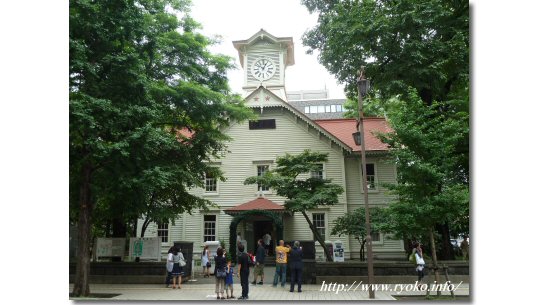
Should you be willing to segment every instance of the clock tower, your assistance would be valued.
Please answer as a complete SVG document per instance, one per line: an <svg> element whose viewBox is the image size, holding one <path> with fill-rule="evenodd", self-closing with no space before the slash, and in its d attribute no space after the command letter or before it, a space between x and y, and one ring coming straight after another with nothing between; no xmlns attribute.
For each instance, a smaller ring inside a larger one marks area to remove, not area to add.
<svg viewBox="0 0 538 305"><path fill-rule="evenodd" d="M262 86L286 101L285 82L285 68L294 64L294 58L293 41L292 37L275 37L262 29L248 39L233 42L235 48L238 50L240 62L244 72L244 79L243 88L245 96Z"/></svg>

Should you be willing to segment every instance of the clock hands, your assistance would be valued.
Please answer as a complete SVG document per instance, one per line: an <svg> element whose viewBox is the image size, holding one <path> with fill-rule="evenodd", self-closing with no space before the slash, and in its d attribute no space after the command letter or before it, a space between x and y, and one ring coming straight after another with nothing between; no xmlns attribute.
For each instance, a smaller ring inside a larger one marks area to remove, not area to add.
<svg viewBox="0 0 538 305"><path fill-rule="evenodd" d="M255 72L257 78L264 79L268 79L274 72L273 73L274 68L273 63L269 60L265 59L261 59L256 62L254 66L253 72Z"/></svg>

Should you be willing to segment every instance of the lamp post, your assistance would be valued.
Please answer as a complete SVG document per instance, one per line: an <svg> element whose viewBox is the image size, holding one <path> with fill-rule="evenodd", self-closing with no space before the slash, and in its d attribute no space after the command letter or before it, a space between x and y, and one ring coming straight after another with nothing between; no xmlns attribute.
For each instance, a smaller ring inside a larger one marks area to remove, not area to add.
<svg viewBox="0 0 538 305"><path fill-rule="evenodd" d="M358 115L357 132L352 135L356 144L361 146L362 179L365 209L366 233L367 258L369 293L369 299L375 299L375 292L372 287L374 283L373 260L371 237L370 214L368 199L368 190L366 176L366 167L365 144L364 116L363 109L363 97L368 91L370 85L369 80L365 78L364 71L364 67L362 67L358 74Z"/></svg>

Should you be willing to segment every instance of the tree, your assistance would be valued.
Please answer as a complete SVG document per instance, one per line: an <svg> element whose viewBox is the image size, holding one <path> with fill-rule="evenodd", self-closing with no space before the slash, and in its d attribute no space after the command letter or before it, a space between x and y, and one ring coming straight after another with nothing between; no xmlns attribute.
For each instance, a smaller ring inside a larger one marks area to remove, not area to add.
<svg viewBox="0 0 538 305"><path fill-rule="evenodd" d="M366 97L363 101L363 111L365 117L386 117L388 108L392 99L386 101L381 98L379 94L376 93ZM358 118L358 102L356 97L352 97L347 99L344 103L343 107L345 111L343 115L344 118Z"/></svg>
<svg viewBox="0 0 538 305"><path fill-rule="evenodd" d="M468 227L469 215L468 156L459 152L458 147L464 138L468 138L469 120L467 111L455 111L458 103L467 103L463 101L454 101L443 103L433 103L431 107L424 105L416 91L412 90L402 97L403 101L392 105L389 112L390 124L394 131L384 135L380 135L383 141L389 144L392 157L396 160L398 184L387 185L397 199L389 204L382 229L403 238L411 236L428 236L435 268L437 264L435 237L434 231L439 224L457 224L461 227ZM451 109L443 113L438 109ZM441 247L451 247L450 243Z"/></svg>
<svg viewBox="0 0 538 305"><path fill-rule="evenodd" d="M442 123L445 119L461 122L461 129L441 128L437 131L431 126L420 131L429 134L423 140L433 140L429 145L443 144L443 138L454 139L454 134L440 132L456 132L457 141L444 151L438 150L434 153L448 153L458 161L450 164L453 176L459 180L458 184L468 193L469 161L468 115L469 75L469 5L467 1L423 0L386 1L380 0L347 1L303 0L302 2L310 11L319 13L318 24L303 35L303 42L311 51L319 50L319 61L340 81L345 84L348 98L357 97L356 74L362 66L366 66L366 75L370 78L374 94L368 101L366 109L382 110L391 122L400 121L399 133L408 127L412 133L415 127L402 121L407 119L422 126L428 121ZM450 241L450 227L461 229L458 223L444 220L434 226L442 237L441 257L448 259L453 257ZM413 150L414 168L429 168L430 148ZM392 141L402 147L414 147L416 138L394 136ZM438 196L453 185L441 179L436 192L430 196ZM416 96L427 108L421 108L429 113L428 118L416 111L404 112L418 107ZM356 116L355 106L350 104L348 116ZM401 160L397 165L399 171L407 169ZM407 175L401 175L398 182L405 184ZM409 109L396 104L406 103L410 102ZM418 114L420 119L412 117ZM423 191L416 189L419 194Z"/></svg>
<svg viewBox="0 0 538 305"><path fill-rule="evenodd" d="M287 198L284 205L287 210L293 212L299 212L303 215L309 226L315 238L323 248L327 259L331 261L331 255L324 241L306 212L321 206L333 205L338 203L338 195L343 194L343 189L340 185L332 184L330 179L309 176L311 172L319 169L319 164L327 161L328 154L324 153L313 152L307 149L303 153L294 156L287 153L283 156L276 158L277 167L273 170L267 172L262 176L256 176L250 177L245 180L245 184L259 184L267 186L276 191L277 195ZM301 174L308 174L308 179L304 176L300 177Z"/></svg>
<svg viewBox="0 0 538 305"><path fill-rule="evenodd" d="M318 24L303 35L303 42L311 54L315 50L319 51L319 60L338 80L344 84L349 97L357 95L356 81L357 73L361 66L366 66L366 75L371 78L373 87L386 99L405 92L409 86L415 88L424 103L430 105L435 101L444 101L450 93L468 86L469 76L469 3L464 0L403 0L397 1L375 0L351 1L301 0L309 11L319 13Z"/></svg>
<svg viewBox="0 0 538 305"><path fill-rule="evenodd" d="M86 297L90 293L88 282L92 220L112 217L119 222L136 219L144 214L156 217L158 206L148 211L148 204L173 205L173 213L190 210L196 207L205 206L206 202L188 195L188 188L202 185L203 174L211 168L207 162L212 157L218 157L225 148L225 141L229 138L220 131L232 122L247 119L251 112L244 106L240 97L231 93L227 84L226 70L232 68L230 57L211 54L207 48L215 42L196 32L199 25L188 15L189 2L178 0L128 0L110 1L70 0L69 110L70 115L70 215L78 227L78 248L77 265L73 295Z"/></svg>
<svg viewBox="0 0 538 305"><path fill-rule="evenodd" d="M365 253L364 253L366 241L366 233L365 207L360 207L350 212L348 212L343 216L341 216L334 220L331 235L343 235L354 236L360 244L360 260L365 261ZM370 208L371 223L371 232L379 232L379 225L382 221L382 214L380 208Z"/></svg>
<svg viewBox="0 0 538 305"><path fill-rule="evenodd" d="M184 173L181 171L176 171L169 169L154 168L143 176L141 181L137 181L140 185L134 188L142 190L144 195L138 215L142 215L145 219L142 225L140 237L143 237L147 228L151 222L155 222L168 223L170 220L173 224L176 216L186 212L190 214L193 208L205 209L209 206L214 205L209 201L190 194L186 188L179 183L183 182L180 176ZM219 172L216 168L212 172Z"/></svg>

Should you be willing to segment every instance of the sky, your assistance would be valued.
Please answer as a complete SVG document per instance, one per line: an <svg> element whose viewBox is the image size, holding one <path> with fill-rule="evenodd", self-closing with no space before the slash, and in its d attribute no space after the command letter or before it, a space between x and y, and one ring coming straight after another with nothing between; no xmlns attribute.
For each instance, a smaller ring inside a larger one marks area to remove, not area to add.
<svg viewBox="0 0 538 305"><path fill-rule="evenodd" d="M306 55L307 48L302 45L301 37L306 30L315 26L317 22L317 15L311 15L306 8L300 4L300 0L229 0L225 1L209 0L192 0L191 16L203 26L202 33L207 36L213 37L217 35L221 37L221 43L211 48L212 52L224 54L234 58L238 69L227 72L232 90L238 93L242 93L243 77L243 71L240 66L237 50L233 46L232 41L248 39L262 28L271 34L278 37L293 37L294 47L295 64L286 69L286 91L328 89L329 98L345 98L344 86L338 84L336 80L317 60L317 54Z"/></svg>

